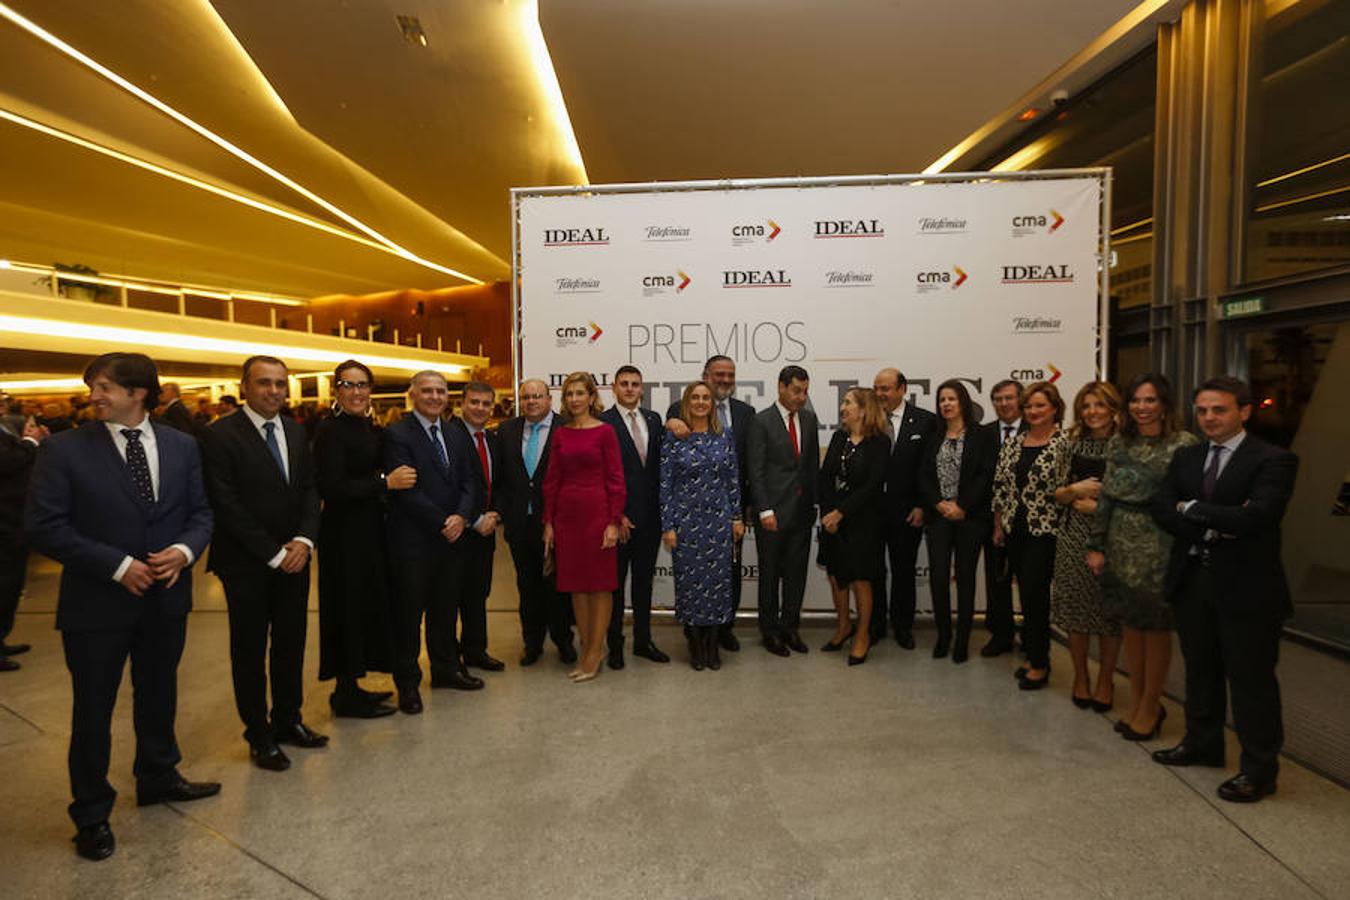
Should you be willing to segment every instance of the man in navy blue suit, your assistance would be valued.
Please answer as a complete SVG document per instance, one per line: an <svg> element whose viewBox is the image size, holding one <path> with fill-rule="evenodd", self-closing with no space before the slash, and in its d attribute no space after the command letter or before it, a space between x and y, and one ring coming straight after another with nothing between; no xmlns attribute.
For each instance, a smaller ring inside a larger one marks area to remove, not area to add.
<svg viewBox="0 0 1350 900"><path fill-rule="evenodd" d="M109 353L94 360L83 373L98 423L52 436L37 453L26 510L26 527L32 547L63 564L56 618L74 691L69 764L73 798L68 810L77 827L76 852L90 860L110 857L116 847L108 819L117 794L107 780L111 748L111 720L125 662L130 656L137 749L134 767L139 805L196 800L219 793L220 784L187 782L176 769L181 757L174 732L178 664L184 647L187 614L191 606L191 567L210 541L214 519L204 490L200 457L195 440L173 429L151 423L147 412L158 404L159 384L154 361L139 353Z"/></svg>
<svg viewBox="0 0 1350 900"><path fill-rule="evenodd" d="M640 406L643 395L643 382L640 369L626 364L616 371L613 388L616 403L599 416L615 430L621 451L627 494L618 550L618 588L613 594L613 608L608 635L608 665L615 670L624 668L623 634L624 583L632 569L633 653L657 663L669 663L669 657L654 644L651 634L651 603L656 560L661 537L659 498L659 465L664 426L658 413Z"/></svg>
<svg viewBox="0 0 1350 900"><path fill-rule="evenodd" d="M432 370L414 374L409 391L414 410L386 430L384 454L386 472L405 465L416 469L418 477L415 487L391 494L387 527L390 555L397 586L394 608L395 644L394 679L402 712L413 715L421 712L419 655L423 614L426 620L426 639L433 689L479 690L485 685L481 678L470 674L462 660L455 629L464 582L463 571L468 562L465 532L481 515L468 454L460 451L460 442L447 438L442 417L448 402L448 387L444 376Z"/></svg>

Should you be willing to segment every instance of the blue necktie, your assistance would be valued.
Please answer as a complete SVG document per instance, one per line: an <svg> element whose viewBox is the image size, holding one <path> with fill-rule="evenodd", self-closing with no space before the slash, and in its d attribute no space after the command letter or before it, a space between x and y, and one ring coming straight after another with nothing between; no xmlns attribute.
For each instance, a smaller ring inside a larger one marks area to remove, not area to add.
<svg viewBox="0 0 1350 900"><path fill-rule="evenodd" d="M121 433L127 441L126 454L127 465L138 494L143 501L149 504L154 504L153 485L146 452L140 441L141 433L139 429L122 429Z"/></svg>
<svg viewBox="0 0 1350 900"><path fill-rule="evenodd" d="M540 457L540 439L539 434L542 423L532 423L525 450L524 460L528 476L533 479Z"/></svg>
<svg viewBox="0 0 1350 900"><path fill-rule="evenodd" d="M276 423L271 421L263 423L263 427L266 433L265 438L265 442L279 469L283 475L283 479L288 480L286 468L278 441L275 433Z"/></svg>
<svg viewBox="0 0 1350 900"><path fill-rule="evenodd" d="M448 470L449 464L445 449L439 437L439 426L434 424L429 427L431 439L437 455L438 460L443 471Z"/></svg>
<svg viewBox="0 0 1350 900"><path fill-rule="evenodd" d="M724 432L731 434L732 428L727 401L718 404L719 416Z"/></svg>

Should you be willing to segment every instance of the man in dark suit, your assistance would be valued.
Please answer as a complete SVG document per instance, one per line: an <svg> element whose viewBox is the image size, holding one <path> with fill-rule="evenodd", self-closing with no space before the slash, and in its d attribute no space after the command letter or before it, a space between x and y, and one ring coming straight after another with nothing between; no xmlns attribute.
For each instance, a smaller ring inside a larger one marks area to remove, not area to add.
<svg viewBox="0 0 1350 900"><path fill-rule="evenodd" d="M23 531L23 512L31 473L38 447L50 433L44 428L18 417L18 432L10 431L11 421L0 421L0 672L18 670L22 666L11 657L27 652L31 647L28 643L8 644L7 640L14 627L18 605L26 581L28 552Z"/></svg>
<svg viewBox="0 0 1350 900"><path fill-rule="evenodd" d="M778 373L778 402L757 414L751 425L747 445L749 483L756 514L755 522L760 581L758 603L759 626L766 649L778 656L809 652L798 631L810 552L811 530L816 518L816 494L820 455L816 415L806 408L810 378L803 368L789 364Z"/></svg>
<svg viewBox="0 0 1350 900"><path fill-rule="evenodd" d="M1230 693L1235 728L1242 748L1239 774L1219 785L1218 796L1231 802L1255 802L1275 791L1283 732L1279 687L1275 672L1283 621L1292 614L1290 595L1282 564L1280 522L1293 491L1298 465L1297 456L1244 431L1252 409L1249 386L1237 379L1223 375L1202 382L1194 397L1195 420L1207 441L1176 451L1154 505L1154 519L1175 537L1164 585L1165 596L1174 606L1180 643L1186 666L1186 731L1180 745L1153 753L1155 762L1176 766L1224 766L1226 693Z"/></svg>
<svg viewBox="0 0 1350 900"><path fill-rule="evenodd" d="M312 459L302 426L280 413L287 398L287 368L280 359L256 355L244 363L240 388L246 403L238 414L216 421L202 435L207 488L216 517L216 531L207 566L222 580L227 600L234 695L254 764L277 772L291 765L279 743L311 748L325 746L328 738L309 729L301 720L303 656L306 636L311 554L319 531L320 501ZM270 678L272 708L269 722L267 695L269 632L271 641Z"/></svg>
<svg viewBox="0 0 1350 900"><path fill-rule="evenodd" d="M418 470L416 486L390 496L387 526L391 563L398 588L394 602L395 656L393 677L398 691L399 708L408 715L423 711L419 688L422 674L419 664L423 615L426 623L426 640L432 687L470 691L484 688L484 681L468 673L461 658L455 626L464 587L463 574L467 563L464 533L479 515L470 459L458 442L446 438L442 416L448 403L448 386L443 375L432 370L414 374L409 391L414 411L389 427L385 434L384 463L386 472L405 465Z"/></svg>
<svg viewBox="0 0 1350 900"><path fill-rule="evenodd" d="M741 487L741 496L748 509L750 502L747 463L747 441L755 411L751 405L735 397L736 383L736 364L729 356L715 355L706 360L702 373L702 380L710 386L714 399L714 412L718 417L725 433L730 433L736 450ZM740 650L740 644L734 633L735 613L740 609L742 588L741 541L736 541L733 550L731 586L732 592L732 618L719 629L719 644L721 648L733 652ZM675 437L682 440L689 435L688 426L679 418L680 404L678 396L668 409L666 426Z"/></svg>
<svg viewBox="0 0 1350 900"><path fill-rule="evenodd" d="M624 668L623 638L624 583L632 569L633 653L657 663L668 663L671 659L653 643L650 626L653 583L658 549L661 537L659 495L659 467L664 428L661 418L653 411L640 406L643 395L642 374L635 366L625 365L616 370L613 388L615 403L599 416L614 429L619 442L625 477L626 501L618 551L618 588L613 594L613 607L608 634L608 665L613 669Z"/></svg>
<svg viewBox="0 0 1350 900"><path fill-rule="evenodd" d="M477 517L466 529L463 540L465 560L459 609L461 623L460 642L461 655L465 665L489 671L502 671L505 664L488 653L486 602L491 590L494 558L500 514L493 508L496 500L493 489L501 465L500 442L497 434L487 431L485 427L493 410L495 391L486 383L474 381L464 386L461 416L448 423L447 432L457 443L459 455L467 459L472 473Z"/></svg>
<svg viewBox="0 0 1350 900"><path fill-rule="evenodd" d="M918 551L923 535L923 508L919 497L918 474L927 447L937 432L938 422L935 415L907 401L907 379L897 368L886 368L877 373L874 379L874 390L886 416L891 448L886 471L885 491L882 497L885 547L889 560L891 582L889 616L897 643L904 649L914 649L913 626L916 606L915 571ZM887 624L885 566L881 577L873 586L874 603L869 631L872 644L885 638Z"/></svg>
<svg viewBox="0 0 1350 900"><path fill-rule="evenodd" d="M993 543L992 525L984 541L986 597L986 626L992 635L981 651L981 656L989 659L1013 650L1014 624L1012 593L1012 577L1006 547ZM999 449L1009 440L1027 429L1021 413L1023 387L1019 381L1006 379L995 384L990 395L996 419L982 426L996 438L996 445Z"/></svg>
<svg viewBox="0 0 1350 900"><path fill-rule="evenodd" d="M197 437L200 432L200 427L194 416L182 402L179 385L173 382L164 382L162 386L161 404L159 418L163 423L193 437Z"/></svg>
<svg viewBox="0 0 1350 900"><path fill-rule="evenodd" d="M56 616L74 692L69 764L73 800L68 811L77 826L76 851L85 858L98 861L112 855L116 843L107 822L117 794L107 780L111 748L111 721L125 662L130 656L137 749L134 769L139 805L196 800L219 793L220 784L187 782L176 769L181 757L174 733L178 665L183 649L192 594L191 567L211 539L212 515L204 490L200 457L195 441L171 429L152 424L146 412L156 405L159 387L155 363L140 353L109 353L94 360L84 372L98 424L58 434L43 444L34 467L26 512L26 527L32 547L63 564Z"/></svg>
<svg viewBox="0 0 1350 900"><path fill-rule="evenodd" d="M501 516L517 577L519 608L524 646L521 664L528 667L540 659L546 634L553 640L564 663L569 665L577 661L572 632L570 595L557 592L551 568L546 571L541 519L543 507L542 487L546 475L552 434L556 423L547 386L539 379L529 379L520 384L518 399L522 415L509 419L499 427L502 466L499 480L496 507Z"/></svg>

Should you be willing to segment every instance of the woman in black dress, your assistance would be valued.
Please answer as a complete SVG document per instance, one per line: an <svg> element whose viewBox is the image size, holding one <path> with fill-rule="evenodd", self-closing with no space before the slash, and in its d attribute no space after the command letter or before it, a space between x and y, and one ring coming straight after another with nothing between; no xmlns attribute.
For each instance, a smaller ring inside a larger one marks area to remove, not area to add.
<svg viewBox="0 0 1350 900"><path fill-rule="evenodd" d="M392 714L396 708L386 703L390 693L364 691L357 681L370 670L390 672L392 641L384 520L385 490L401 490L415 485L417 471L404 465L385 475L380 466L381 434L369 417L372 374L364 364L349 359L335 369L336 401L334 415L318 425L314 446L318 487L324 502L319 535L320 679L338 682L329 702L336 716L370 718Z"/></svg>
<svg viewBox="0 0 1350 900"><path fill-rule="evenodd" d="M938 387L936 404L945 429L925 449L919 471L919 492L923 503L930 568L930 590L938 635L932 657L943 658L950 649L953 662L959 664L968 660L968 643L974 615L977 564L984 537L989 528L990 505L998 447L996 434L975 424L973 401L962 381L949 379ZM955 644L952 639L950 590L953 555L957 587L957 621Z"/></svg>
<svg viewBox="0 0 1350 900"><path fill-rule="evenodd" d="M854 387L847 392L840 408L840 428L835 432L819 471L819 490L821 517L820 554L828 573L838 620L836 632L821 650L837 652L850 637L854 638L847 663L854 666L865 661L870 647L869 632L865 624L870 622L873 601L871 583L879 578L883 555L883 525L880 502L890 448L885 429L885 417L872 389ZM858 621L864 623L862 628L849 624L849 589L857 602Z"/></svg>

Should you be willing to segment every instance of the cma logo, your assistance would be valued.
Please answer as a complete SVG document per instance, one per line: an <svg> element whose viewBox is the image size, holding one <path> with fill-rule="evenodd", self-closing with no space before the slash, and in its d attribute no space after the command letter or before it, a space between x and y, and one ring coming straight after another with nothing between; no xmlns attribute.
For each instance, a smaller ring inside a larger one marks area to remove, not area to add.
<svg viewBox="0 0 1350 900"><path fill-rule="evenodd" d="M815 221L813 238L818 239L884 237L885 229L876 218L863 220L839 220Z"/></svg>
<svg viewBox="0 0 1350 900"><path fill-rule="evenodd" d="M544 234L544 245L548 247L591 246L608 245L611 241L604 227L595 228L559 229L545 229Z"/></svg>
<svg viewBox="0 0 1350 900"><path fill-rule="evenodd" d="M644 292L651 291L659 291L665 289L673 289L677 292L682 292L691 282L691 277L681 270L677 270L676 275L653 275L643 276L642 285Z"/></svg>
<svg viewBox="0 0 1350 900"><path fill-rule="evenodd" d="M1050 264L1048 265L1006 265L1002 267L1002 284L1033 284L1072 283L1075 277L1068 264Z"/></svg>
<svg viewBox="0 0 1350 900"><path fill-rule="evenodd" d="M1047 233L1055 233L1067 220L1057 211L1051 208L1049 216L1043 215L1024 215L1014 216L1011 221L1013 236L1026 236L1043 230Z"/></svg>
<svg viewBox="0 0 1350 900"><path fill-rule="evenodd" d="M774 220L770 219L764 224L746 224L733 226L731 232L733 244L744 244L761 241L772 242L781 232L781 228Z"/></svg>
<svg viewBox="0 0 1350 900"><path fill-rule="evenodd" d="M791 279L785 270L743 270L723 271L723 288L791 287Z"/></svg>
<svg viewBox="0 0 1350 900"><path fill-rule="evenodd" d="M916 285L920 293L935 291L943 287L948 287L954 290L962 286L968 278L968 274L959 266L954 266L951 270L939 270L920 272L916 275Z"/></svg>
<svg viewBox="0 0 1350 900"><path fill-rule="evenodd" d="M555 331L555 337L559 339L559 343L574 343L580 340L585 340L589 343L594 343L603 333L603 329L592 320L585 325L569 326L560 326Z"/></svg>
<svg viewBox="0 0 1350 900"><path fill-rule="evenodd" d="M1038 381L1043 381L1054 384L1062 375L1062 371L1051 363L1046 363L1044 368L1035 368L1011 369L1009 373L1010 378L1024 383Z"/></svg>

